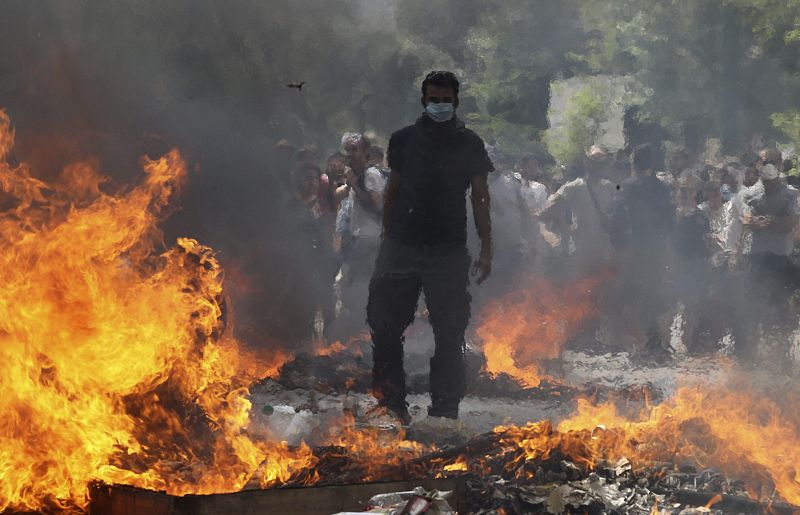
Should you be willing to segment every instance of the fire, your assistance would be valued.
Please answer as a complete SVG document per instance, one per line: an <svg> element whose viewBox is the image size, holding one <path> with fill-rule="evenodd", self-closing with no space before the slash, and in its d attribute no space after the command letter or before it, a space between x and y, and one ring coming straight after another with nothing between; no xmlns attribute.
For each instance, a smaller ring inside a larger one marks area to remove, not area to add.
<svg viewBox="0 0 800 515"><path fill-rule="evenodd" d="M364 331L354 336L350 337L346 344L340 341L335 341L329 344L322 343L315 346L312 353L317 356L330 356L345 353L349 353L355 357L363 357L363 353L360 344L361 342L370 341L371 337L368 331Z"/></svg>
<svg viewBox="0 0 800 515"><path fill-rule="evenodd" d="M468 458L465 454L460 454L456 461L443 467L443 470L449 472L465 472L469 470Z"/></svg>
<svg viewBox="0 0 800 515"><path fill-rule="evenodd" d="M358 479L362 481L376 480L384 478L395 470L402 470L407 460L420 456L432 449L424 445L407 439L404 431L384 430L378 427L357 427L355 419L347 413L340 421L329 428L329 436L326 440L327 445L337 446L343 449L349 459L358 470Z"/></svg>
<svg viewBox="0 0 800 515"><path fill-rule="evenodd" d="M111 194L102 175L89 163L74 164L52 183L37 179L27 166L7 163L15 139L9 118L0 110L0 361L4 367L0 378L0 510L84 509L89 482L119 483L178 494L238 491L246 486L267 487L286 482L311 483L320 480L316 466L330 455L316 456L310 448L248 436L250 415L249 384L266 375L274 375L289 355L256 356L242 348L231 334L221 269L213 251L194 240L182 237L168 251L156 251L162 238L157 226L186 179L187 166L176 149L157 160L143 159L144 177L139 185ZM681 388L671 400L645 409L637 416L623 416L612 402L597 406L582 399L575 415L554 428L548 421L495 429L501 451L513 454L507 469L529 475L524 462L548 457L555 450L582 466L593 469L601 460L630 459L636 467L655 462L691 460L703 467L716 467L744 479L757 490L774 487L787 501L800 505L800 432L790 401L785 409L769 399L740 388ZM592 294L603 278L599 276L559 288L542 279L530 279L521 290L487 306L479 329L490 373L506 372L532 387L542 379L537 360L558 358L566 341L594 311ZM324 441L345 456L354 480L378 479L414 470L415 459L432 450L391 431L359 427L347 416ZM460 456L441 463L443 472L456 473L480 468L479 457ZM321 356L344 352L353 346L336 344L316 350Z"/></svg>
<svg viewBox="0 0 800 515"><path fill-rule="evenodd" d="M486 370L493 374L506 373L528 387L534 387L540 384L544 374L539 365L542 361L560 358L564 346L568 338L576 332L584 321L596 314L593 298L595 290L603 280L604 273L560 287L551 281L540 277L531 277L519 289L487 304L479 318L480 322L475 334L483 341L483 351L487 361Z"/></svg>
<svg viewBox="0 0 800 515"><path fill-rule="evenodd" d="M346 351L349 348L337 340L329 345L320 347L315 351L315 355L320 356L328 356L341 353Z"/></svg>
<svg viewBox="0 0 800 515"><path fill-rule="evenodd" d="M52 184L36 179L27 166L6 163L15 138L8 116L0 110L0 241L0 358L4 367L0 380L0 479L0 509L80 508L86 505L86 486L93 480L164 490L176 494L240 490L257 470L264 476L263 484L284 480L295 470L314 464L309 448L289 449L276 442L255 442L246 436L250 405L247 388L256 370L241 358L239 344L226 331L226 309L222 291L222 273L212 250L191 239L179 239L174 247L160 254L155 250L162 238L156 226L187 177L187 166L176 150L157 160L143 159L143 183L114 195L102 191L103 177L87 163L72 165Z"/></svg>
<svg viewBox="0 0 800 515"><path fill-rule="evenodd" d="M715 467L734 477L742 478L760 494L761 487L774 486L782 497L792 504L800 504L800 463L797 450L800 446L800 432L787 418L779 405L762 395L744 393L738 388L706 387L680 388L674 398L660 405L647 409L637 417L621 416L612 402L596 406L585 400L581 401L574 416L561 422L555 431L549 422L531 423L522 427L499 427L495 429L504 444L516 447L521 453L521 462L544 458L557 449L577 463L592 469L601 459L614 460L624 457L641 466L656 462L693 462L701 468ZM511 467L519 467L519 461Z"/></svg>

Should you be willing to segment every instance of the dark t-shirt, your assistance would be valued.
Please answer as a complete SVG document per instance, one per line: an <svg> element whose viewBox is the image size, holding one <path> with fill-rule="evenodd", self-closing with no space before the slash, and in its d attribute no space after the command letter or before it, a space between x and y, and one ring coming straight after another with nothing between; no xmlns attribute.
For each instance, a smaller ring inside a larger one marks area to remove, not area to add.
<svg viewBox="0 0 800 515"><path fill-rule="evenodd" d="M437 123L422 115L415 124L404 128L392 134L387 152L388 162L393 172L400 175L399 188L386 228L386 236L408 245L465 244L467 239L466 222L466 193L473 177L493 171L493 166L486 152L482 139L455 118L449 122Z"/></svg>
<svg viewBox="0 0 800 515"><path fill-rule="evenodd" d="M678 217L675 227L675 249L679 256L686 259L705 259L709 257L710 251L706 243L706 236L710 231L710 226L709 219L703 211L697 209L690 214Z"/></svg>
<svg viewBox="0 0 800 515"><path fill-rule="evenodd" d="M671 189L653 175L638 177L632 177L622 183L615 207L612 226L612 242L617 246L626 246L636 253L640 254L661 255L671 243L674 229L675 209L671 201Z"/></svg>

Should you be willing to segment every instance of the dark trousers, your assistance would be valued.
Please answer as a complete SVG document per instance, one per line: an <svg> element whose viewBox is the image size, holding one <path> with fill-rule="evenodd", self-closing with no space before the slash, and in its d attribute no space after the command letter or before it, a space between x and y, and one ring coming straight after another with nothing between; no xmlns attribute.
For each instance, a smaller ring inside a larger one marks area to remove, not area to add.
<svg viewBox="0 0 800 515"><path fill-rule="evenodd" d="M467 289L470 258L465 245L447 246L409 246L388 238L382 242L369 288L367 315L373 342L373 393L382 405L399 406L405 403L405 373L403 367L403 332L413 321L420 293L424 291L435 340L435 351L430 363L430 390L433 401L457 405L465 391L464 334L470 319L470 296Z"/></svg>
<svg viewBox="0 0 800 515"><path fill-rule="evenodd" d="M734 333L738 356L746 360L755 360L758 356L759 333L758 329L759 323L765 329L791 330L796 323L795 313L790 310L789 299L798 285L798 271L791 261L790 257L766 252L753 252L748 256L747 263L748 270L744 282L745 291L748 295L739 299L738 321Z"/></svg>

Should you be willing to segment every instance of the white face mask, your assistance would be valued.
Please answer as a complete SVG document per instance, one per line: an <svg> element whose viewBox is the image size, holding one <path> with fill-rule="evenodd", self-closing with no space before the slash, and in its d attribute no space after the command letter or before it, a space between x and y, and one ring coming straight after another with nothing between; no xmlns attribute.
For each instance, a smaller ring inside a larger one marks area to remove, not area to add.
<svg viewBox="0 0 800 515"><path fill-rule="evenodd" d="M760 177L764 180L770 181L779 178L779 173L776 167L772 164L768 164L763 166L760 172Z"/></svg>
<svg viewBox="0 0 800 515"><path fill-rule="evenodd" d="M439 123L448 121L453 118L455 109L453 103L428 103L425 108L428 115L431 119Z"/></svg>

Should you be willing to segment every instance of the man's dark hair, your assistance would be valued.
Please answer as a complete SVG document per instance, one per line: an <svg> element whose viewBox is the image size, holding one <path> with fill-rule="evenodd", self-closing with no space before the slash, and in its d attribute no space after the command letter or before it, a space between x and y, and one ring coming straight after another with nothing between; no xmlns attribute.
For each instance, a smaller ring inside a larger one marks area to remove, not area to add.
<svg viewBox="0 0 800 515"><path fill-rule="evenodd" d="M438 70L428 73L422 83L421 89L423 97L425 96L427 84L445 88L449 87L453 89L454 95L458 96L460 83L455 75L449 71Z"/></svg>
<svg viewBox="0 0 800 515"><path fill-rule="evenodd" d="M654 164L654 152L652 146L649 144L645 143L634 148L632 156L632 161L635 171L642 172L652 169Z"/></svg>
<svg viewBox="0 0 800 515"><path fill-rule="evenodd" d="M327 158L325 163L329 164L332 162L339 161L345 161L346 159L345 155L338 151L331 153Z"/></svg>

